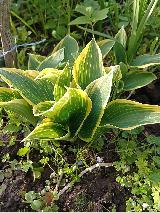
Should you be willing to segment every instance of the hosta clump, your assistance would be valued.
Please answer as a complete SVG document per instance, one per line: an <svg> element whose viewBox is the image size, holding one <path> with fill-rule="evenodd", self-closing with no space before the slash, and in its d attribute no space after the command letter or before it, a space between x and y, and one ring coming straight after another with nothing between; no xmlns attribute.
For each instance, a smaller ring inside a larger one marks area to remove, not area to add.
<svg viewBox="0 0 160 213"><path fill-rule="evenodd" d="M0 91L3 97L0 104L3 107L16 112L23 118L28 119L34 126L38 118L38 122L33 131L23 140L44 139L75 141L77 137L84 141L89 142L95 140L97 135L108 128L113 127L123 129L132 129L139 126L147 124L160 123L160 107L142 104L133 101L121 99L119 100L112 100L112 96L113 90L120 80L122 76L121 71L119 66L114 66L106 70L103 64L101 51L94 38L88 44L77 57L78 46L75 40L68 35L56 48L51 56L45 59L40 56L31 55L29 62L29 69L34 69L26 71L6 68L0 69L0 74L2 78L11 88L8 89L9 99L5 99L7 93ZM68 41L72 47L68 48ZM77 48L72 49L73 46ZM73 57L75 60L73 64ZM13 95L18 93L18 95Z"/></svg>

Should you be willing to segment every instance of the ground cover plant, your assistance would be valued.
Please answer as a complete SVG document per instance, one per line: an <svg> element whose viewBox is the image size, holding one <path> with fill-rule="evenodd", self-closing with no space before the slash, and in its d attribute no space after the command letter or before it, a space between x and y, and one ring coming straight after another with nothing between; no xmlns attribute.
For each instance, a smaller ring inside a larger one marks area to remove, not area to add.
<svg viewBox="0 0 160 213"><path fill-rule="evenodd" d="M46 47L50 46L46 53L41 56L41 47L36 54L34 47L27 57L23 52L30 50L25 48L17 55L21 60L19 68L0 67L1 82L0 93L0 106L1 128L0 143L1 149L0 184L0 210L5 211L134 211L160 211L159 168L159 148L158 125L160 121L160 105L144 104L144 99L136 101L136 94L144 88L153 87L154 83L159 81L158 71L160 62L160 57L158 53L158 36L157 32L159 26L156 21L155 31L152 35L146 30L153 27L151 23L153 17L158 20L157 9L159 5L158 1L103 1L88 0L75 2L69 1L44 2L32 0L27 2L13 1L11 25L17 38L24 42L43 36L48 38ZM30 11L30 15L23 19L22 14L26 9ZM141 44L145 37L152 40L145 43L146 48ZM103 27L109 22L108 30L103 33ZM17 19L24 25L18 28ZM55 4L58 9L53 15ZM36 30L41 25L40 34ZM53 39L56 45L51 45ZM156 132L151 131L155 126ZM10 199L6 198L10 193Z"/></svg>

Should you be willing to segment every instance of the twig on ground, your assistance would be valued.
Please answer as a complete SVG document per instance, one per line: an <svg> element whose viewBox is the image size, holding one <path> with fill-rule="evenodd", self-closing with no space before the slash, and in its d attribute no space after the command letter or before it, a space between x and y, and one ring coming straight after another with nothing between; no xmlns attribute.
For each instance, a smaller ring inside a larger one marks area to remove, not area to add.
<svg viewBox="0 0 160 213"><path fill-rule="evenodd" d="M98 167L112 167L113 165L113 163L99 163L95 164L92 166L88 168L87 168L78 175L78 178L80 178L85 174L88 172L90 172L94 169ZM73 181L69 183L63 188L63 189L59 191L58 195L60 196L66 191L70 188L72 187L72 185L77 181Z"/></svg>

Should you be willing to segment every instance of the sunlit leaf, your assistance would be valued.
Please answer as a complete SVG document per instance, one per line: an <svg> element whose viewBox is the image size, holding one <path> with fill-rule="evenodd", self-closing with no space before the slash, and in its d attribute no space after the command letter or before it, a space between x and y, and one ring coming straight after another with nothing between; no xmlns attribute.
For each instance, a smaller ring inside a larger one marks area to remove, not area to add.
<svg viewBox="0 0 160 213"><path fill-rule="evenodd" d="M79 49L78 43L77 42L74 38L69 35L68 35L63 39L62 39L54 49L53 53L54 53L59 50L59 49L64 48L64 61L67 62L72 65L77 56Z"/></svg>
<svg viewBox="0 0 160 213"><path fill-rule="evenodd" d="M12 99L17 99L21 98L20 94L16 91L15 90L10 88L0 87L0 102L4 102L14 100Z"/></svg>
<svg viewBox="0 0 160 213"><path fill-rule="evenodd" d="M64 56L64 50L63 48L54 53L50 56L45 59L45 60L41 62L37 69L39 71L41 71L46 68L55 68L59 65L62 60L63 62Z"/></svg>
<svg viewBox="0 0 160 213"><path fill-rule="evenodd" d="M15 113L16 113L18 117L22 119L22 121L25 121L34 125L36 124L37 120L38 119L34 117L31 106L24 100L22 99L16 99L6 102L0 102L0 107L5 108L3 109L11 111Z"/></svg>
<svg viewBox="0 0 160 213"><path fill-rule="evenodd" d="M54 68L44 68L46 69L42 70L36 78L36 80L41 79L45 79L53 83L54 84L55 84L59 76L61 75L62 71L63 70L59 70Z"/></svg>
<svg viewBox="0 0 160 213"><path fill-rule="evenodd" d="M134 101L126 100L122 100L116 100L109 103L105 110L100 126L111 125L118 128L126 130L130 130L143 125L159 123L160 121L160 106L154 105L142 104Z"/></svg>
<svg viewBox="0 0 160 213"><path fill-rule="evenodd" d="M51 119L54 123L58 123L64 126L68 126L72 136L74 137L78 132L82 125L84 121L90 112L92 104L90 99L87 95L87 93L79 89L70 88L61 99L57 102L48 110L43 113L43 115L44 115Z"/></svg>
<svg viewBox="0 0 160 213"><path fill-rule="evenodd" d="M44 112L48 111L54 104L56 102L52 101L44 101L46 102L41 102L33 107L33 112L35 116L39 116L44 114Z"/></svg>
<svg viewBox="0 0 160 213"><path fill-rule="evenodd" d="M70 68L67 64L66 66L61 74L58 79L54 87L54 93L55 101L57 101L66 93L67 89L67 87L69 87L72 80L72 73Z"/></svg>
<svg viewBox="0 0 160 213"><path fill-rule="evenodd" d="M85 91L86 91L92 102L92 109L89 115L85 121L80 131L79 136L82 140L87 141L91 141L93 137L95 132L101 121L104 111L109 99L111 91L113 74L113 70L112 72L110 72L104 76L94 81L87 87Z"/></svg>
<svg viewBox="0 0 160 213"><path fill-rule="evenodd" d="M44 56L32 54L29 54L28 67L29 70L36 70L38 66L39 66L41 62L45 60L46 57Z"/></svg>
<svg viewBox="0 0 160 213"><path fill-rule="evenodd" d="M115 43L115 41L110 39L107 39L103 40L97 43L101 50L103 57L104 59L113 47Z"/></svg>
<svg viewBox="0 0 160 213"><path fill-rule="evenodd" d="M2 68L4 69L0 69L0 75L5 82L11 86L13 86L21 95L21 96L31 104L33 105L45 101L52 101L54 100L53 93L53 86L52 84L48 82L46 84L46 81L42 79L38 80L35 80L25 75L25 71L20 70L16 69L8 68Z"/></svg>
<svg viewBox="0 0 160 213"><path fill-rule="evenodd" d="M115 37L116 41L121 44L124 48L126 48L127 38L126 32L124 28L124 26L122 26L120 30L118 32Z"/></svg>
<svg viewBox="0 0 160 213"><path fill-rule="evenodd" d="M33 79L35 79L39 74L39 72L35 70L26 70L25 73L25 75Z"/></svg>
<svg viewBox="0 0 160 213"><path fill-rule="evenodd" d="M69 136L69 134L62 125L55 123L54 123L51 121L47 119L46 119L44 120L43 120L41 124L36 127L24 140L24 141L29 140L34 140L38 139L36 140L44 139L48 140L53 139L60 140L66 137L67 139Z"/></svg>
<svg viewBox="0 0 160 213"><path fill-rule="evenodd" d="M83 89L85 89L90 83L98 78L102 77L105 74L103 65L102 56L100 49L93 38L92 40L82 51L75 62L73 69L73 76L76 83Z"/></svg>
<svg viewBox="0 0 160 213"><path fill-rule="evenodd" d="M109 72L113 72L113 77L112 82L115 83L119 82L122 78L122 75L121 70L119 65L114 66L106 67L105 66L105 71L108 75Z"/></svg>

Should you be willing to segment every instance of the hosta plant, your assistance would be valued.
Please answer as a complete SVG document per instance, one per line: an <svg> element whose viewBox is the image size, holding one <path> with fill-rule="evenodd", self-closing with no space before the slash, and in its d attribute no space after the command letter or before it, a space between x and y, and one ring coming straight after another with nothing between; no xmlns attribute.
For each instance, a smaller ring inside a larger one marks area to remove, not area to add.
<svg viewBox="0 0 160 213"><path fill-rule="evenodd" d="M160 107L138 103L134 101L122 99L118 99L114 100L114 90L122 76L120 66L114 66L106 70L103 64L101 51L94 38L91 40L78 56L78 46L75 40L68 35L56 48L53 54L45 59L40 56L31 56L29 63L29 70L24 70L4 68L0 68L0 75L5 82L9 85L9 89L1 88L0 93L1 102L0 103L1 107L15 112L23 119L27 119L36 128L23 140L33 140L37 139L74 141L78 138L83 141L90 142L94 140L101 134L105 132L108 128L133 129L142 125L160 123ZM68 41L72 45L68 49ZM77 47L72 49L73 45ZM75 60L73 64L73 59Z"/></svg>

